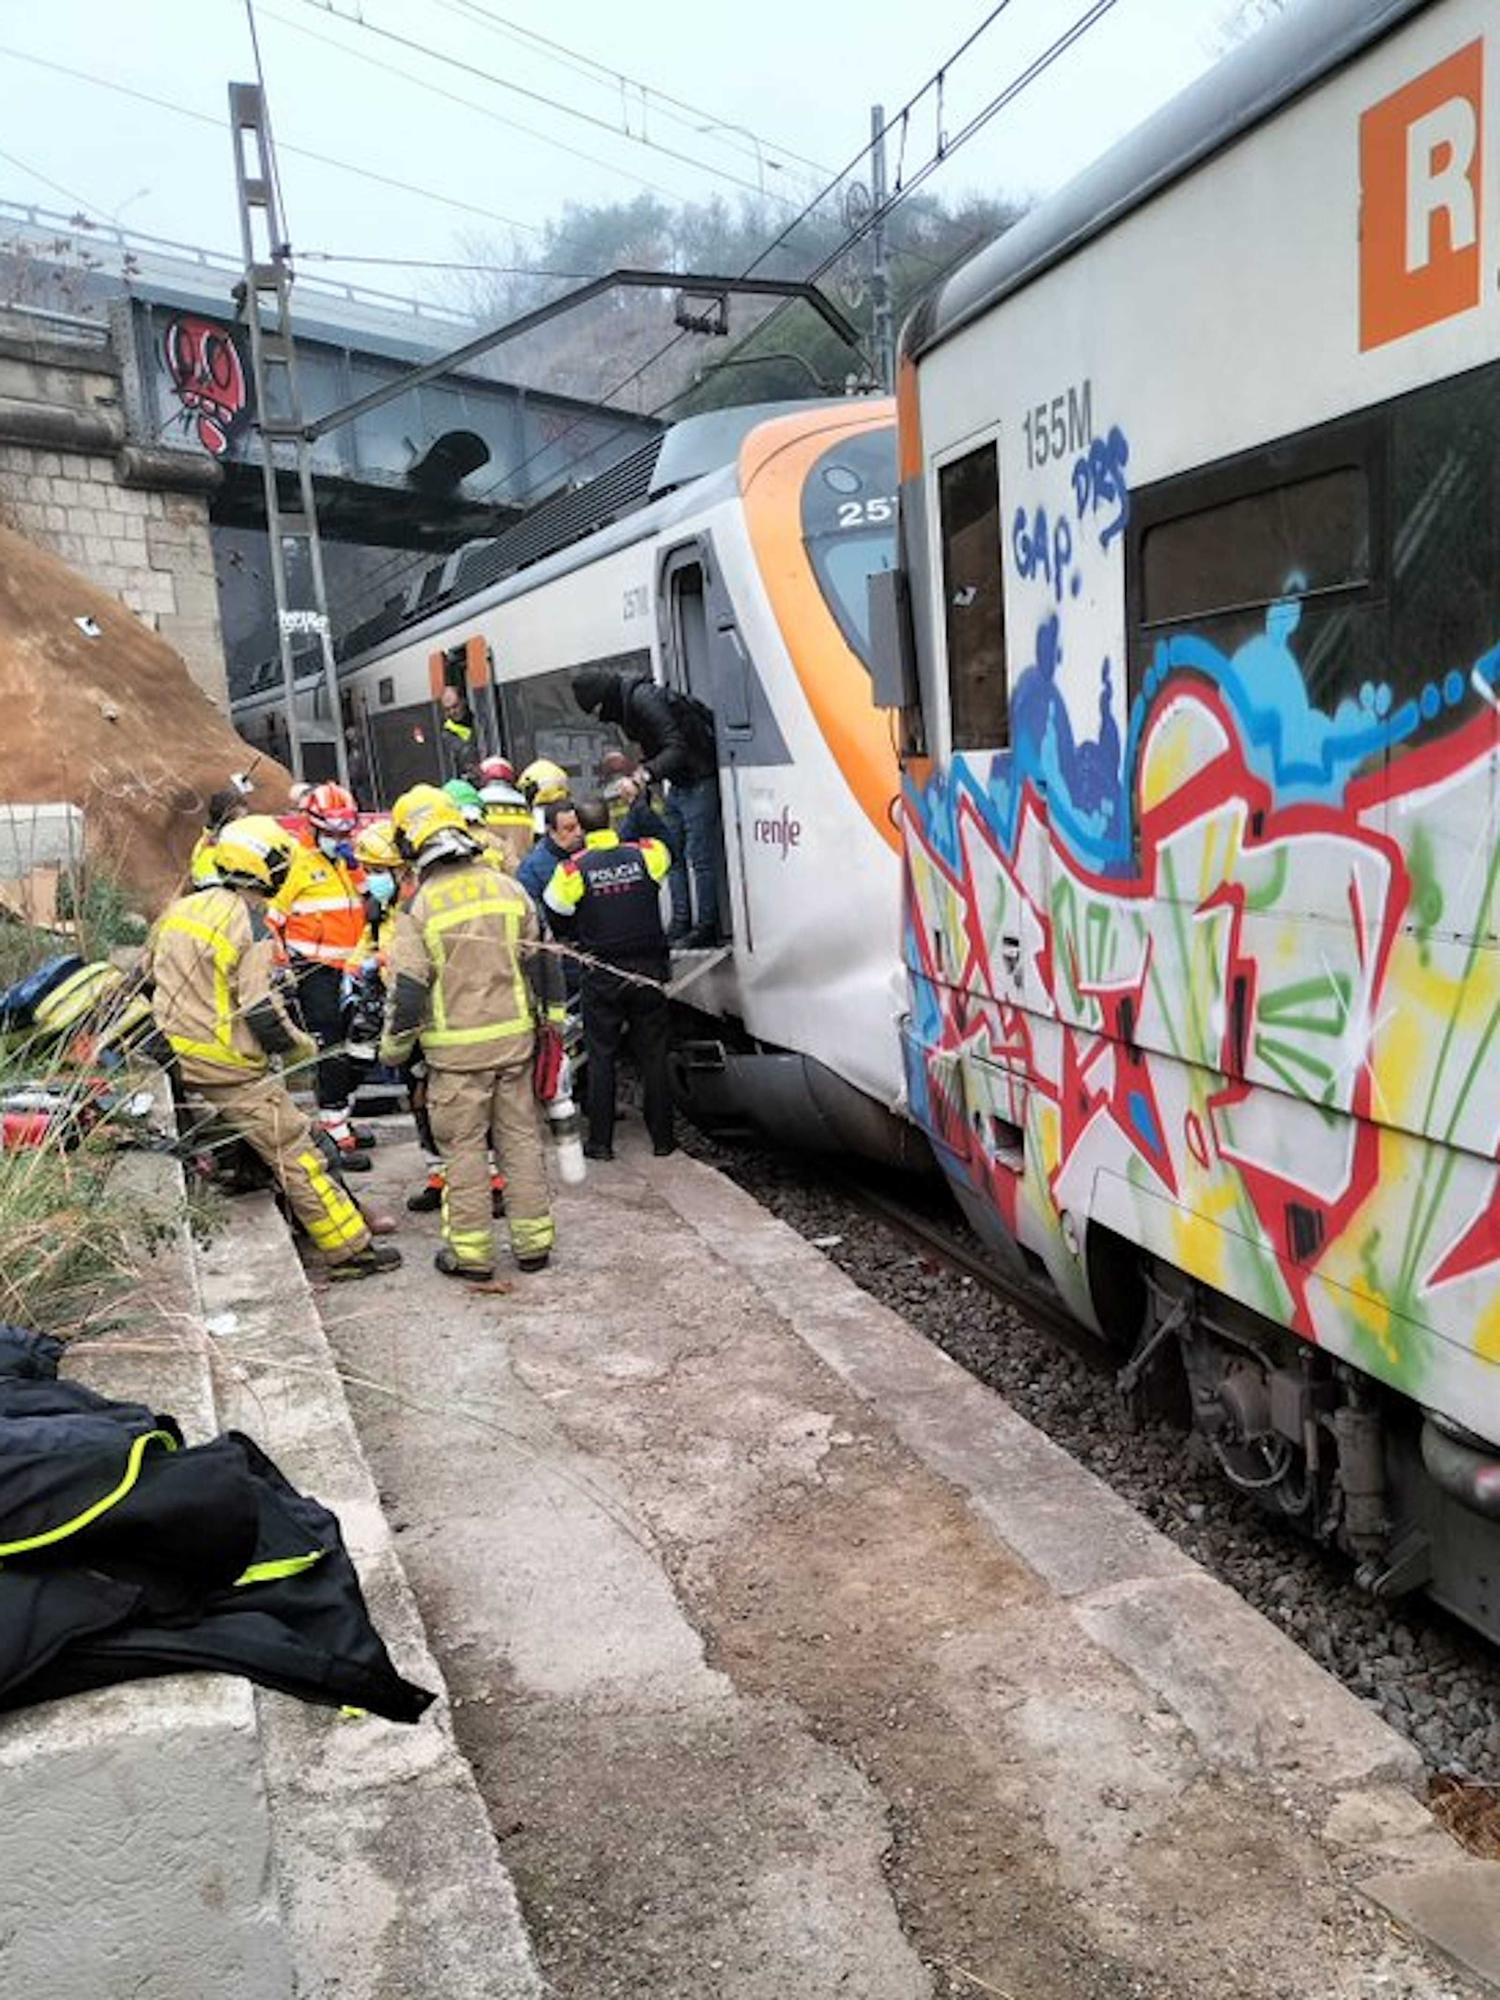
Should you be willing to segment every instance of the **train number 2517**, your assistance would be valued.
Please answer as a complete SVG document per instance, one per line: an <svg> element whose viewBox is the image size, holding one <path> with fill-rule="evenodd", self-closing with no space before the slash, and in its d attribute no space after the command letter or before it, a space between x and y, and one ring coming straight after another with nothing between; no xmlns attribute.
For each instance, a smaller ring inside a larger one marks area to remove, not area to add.
<svg viewBox="0 0 1500 2000"><path fill-rule="evenodd" d="M1059 460L1085 453L1092 439L1092 380L1086 379L1028 410L1023 421L1028 468L1033 470Z"/></svg>

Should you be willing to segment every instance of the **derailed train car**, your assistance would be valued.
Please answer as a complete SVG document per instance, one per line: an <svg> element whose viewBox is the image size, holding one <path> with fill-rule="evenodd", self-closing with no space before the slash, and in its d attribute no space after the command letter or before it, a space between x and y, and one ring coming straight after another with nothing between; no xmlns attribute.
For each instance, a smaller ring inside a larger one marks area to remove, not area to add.
<svg viewBox="0 0 1500 2000"><path fill-rule="evenodd" d="M541 755L564 765L586 796L613 733L573 704L569 676L584 665L648 674L702 698L716 715L723 816L727 949L679 968L678 999L697 1018L678 1044L678 1088L701 1117L747 1121L788 1142L904 1159L922 1145L897 1112L902 1085L895 1021L900 1003L898 773L889 720L873 707L867 661L867 578L895 563L896 469L892 405L870 399L724 412L680 423L622 467L533 515L509 534L437 565L341 668L343 722L366 761L369 794L386 803L409 783L441 775L440 690L450 684L465 693L479 750L506 753L518 767ZM270 689L235 705L235 722L252 741L264 741L281 699Z"/></svg>
<svg viewBox="0 0 1500 2000"><path fill-rule="evenodd" d="M999 1254L1049 1280L1079 1317L1122 1345L1133 1381L1175 1364L1195 1425L1233 1482L1354 1555L1377 1592L1422 1588L1500 1638L1500 295L1500 36L1489 0L1325 0L1266 30L1067 189L947 279L905 329L900 383L901 531L914 654L902 652L893 591L877 677L904 717L908 1083L911 1103L965 1209Z"/></svg>

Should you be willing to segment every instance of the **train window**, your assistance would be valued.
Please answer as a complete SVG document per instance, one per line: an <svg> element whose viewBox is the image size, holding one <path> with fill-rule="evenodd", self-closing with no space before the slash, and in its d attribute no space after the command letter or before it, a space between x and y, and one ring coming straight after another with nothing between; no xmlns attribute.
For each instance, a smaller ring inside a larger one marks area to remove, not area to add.
<svg viewBox="0 0 1500 2000"><path fill-rule="evenodd" d="M1500 536L1500 367L1494 366L1419 391L1393 405L1391 439L1392 589L1391 676L1409 693L1455 669L1463 672L1500 637L1500 569L1495 556Z"/></svg>
<svg viewBox="0 0 1500 2000"><path fill-rule="evenodd" d="M952 744L953 749L1000 748L1010 741L1006 690L997 448L992 442L938 468L938 491Z"/></svg>
<svg viewBox="0 0 1500 2000"><path fill-rule="evenodd" d="M1161 522L1147 530L1142 541L1142 623L1147 627L1211 619L1248 610L1258 611L1293 595L1303 600L1368 583L1372 572L1369 485L1363 466L1348 465L1232 498Z"/></svg>
<svg viewBox="0 0 1500 2000"><path fill-rule="evenodd" d="M570 667L502 684L500 688L505 738L512 761L520 768L539 756L560 763L584 795L595 788L599 762L606 750L624 747L620 730L579 709L572 695L571 678L576 669ZM650 654L642 650L578 664L603 666L620 673L650 671Z"/></svg>

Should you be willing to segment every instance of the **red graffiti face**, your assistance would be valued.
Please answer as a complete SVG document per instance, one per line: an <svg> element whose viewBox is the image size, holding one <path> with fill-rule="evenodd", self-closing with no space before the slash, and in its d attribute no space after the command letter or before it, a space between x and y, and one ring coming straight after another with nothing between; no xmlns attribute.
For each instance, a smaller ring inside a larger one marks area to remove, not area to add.
<svg viewBox="0 0 1500 2000"><path fill-rule="evenodd" d="M197 437L204 449L216 457L223 457L249 408L244 371L231 336L224 327L198 316L180 315L169 321L163 339L163 353L174 391L183 407L184 423L195 423Z"/></svg>

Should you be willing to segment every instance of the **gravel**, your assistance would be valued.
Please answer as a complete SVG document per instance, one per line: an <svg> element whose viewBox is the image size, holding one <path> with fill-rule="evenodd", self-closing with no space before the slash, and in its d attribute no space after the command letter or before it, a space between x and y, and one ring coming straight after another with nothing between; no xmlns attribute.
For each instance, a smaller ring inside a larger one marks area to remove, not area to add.
<svg viewBox="0 0 1500 2000"><path fill-rule="evenodd" d="M817 1162L706 1139L686 1132L686 1145L819 1247L862 1288L895 1310L1132 1503L1158 1529L1290 1635L1311 1657L1378 1709L1390 1724L1417 1744L1433 1773L1500 1786L1500 1658L1484 1641L1418 1598L1385 1607L1358 1591L1346 1559L1309 1547L1230 1488L1193 1439L1163 1424L1132 1431L1111 1377L1030 1323L1022 1311L972 1279L932 1264L887 1226L863 1213L843 1192L820 1183ZM965 1227L947 1203L940 1220L958 1233Z"/></svg>

